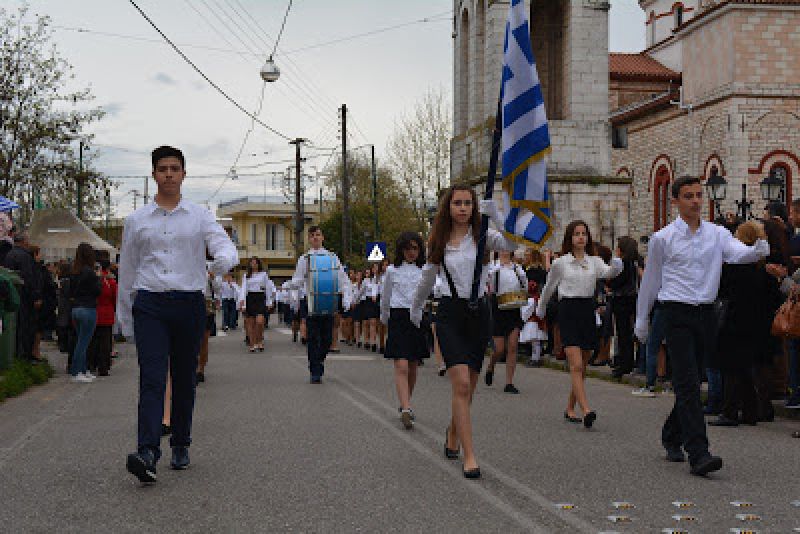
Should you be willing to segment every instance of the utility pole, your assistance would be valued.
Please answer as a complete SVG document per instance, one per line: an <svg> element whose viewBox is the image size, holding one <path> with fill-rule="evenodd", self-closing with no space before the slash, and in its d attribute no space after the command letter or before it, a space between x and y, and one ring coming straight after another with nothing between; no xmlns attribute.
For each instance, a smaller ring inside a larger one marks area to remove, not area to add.
<svg viewBox="0 0 800 534"><path fill-rule="evenodd" d="M372 200L374 216L374 240L379 242L379 217L377 205L377 180L375 154L375 147L373 143L371 146L371 159L372 181Z"/></svg>
<svg viewBox="0 0 800 534"><path fill-rule="evenodd" d="M344 103L341 108L342 144L342 165L343 169L342 196L342 251L345 256L349 255L352 251L352 245L350 233L350 183L347 166L347 107Z"/></svg>
<svg viewBox="0 0 800 534"><path fill-rule="evenodd" d="M295 255L298 260L303 253L304 247L303 237L304 223L304 212L301 195L302 180L301 171L301 146L307 140L302 138L297 138L289 142L289 144L295 145L296 152L295 167L295 215L296 219L295 230Z"/></svg>

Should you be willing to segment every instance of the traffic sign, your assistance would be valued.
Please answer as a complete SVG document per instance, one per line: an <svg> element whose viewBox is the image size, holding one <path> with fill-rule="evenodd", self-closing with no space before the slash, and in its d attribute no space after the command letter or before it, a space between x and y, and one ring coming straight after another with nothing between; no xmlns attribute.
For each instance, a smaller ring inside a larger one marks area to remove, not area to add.
<svg viewBox="0 0 800 534"><path fill-rule="evenodd" d="M367 242L366 250L367 252L367 260L370 262L379 262L383 261L386 256L387 252L387 247L386 242L378 241L380 242Z"/></svg>

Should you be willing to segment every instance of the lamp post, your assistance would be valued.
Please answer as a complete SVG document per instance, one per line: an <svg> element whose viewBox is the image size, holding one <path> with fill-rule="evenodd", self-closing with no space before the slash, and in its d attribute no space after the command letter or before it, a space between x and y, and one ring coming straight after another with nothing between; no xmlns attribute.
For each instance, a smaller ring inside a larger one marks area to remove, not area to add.
<svg viewBox="0 0 800 534"><path fill-rule="evenodd" d="M784 188L785 186L784 181L779 178L775 169L772 169L767 177L765 177L760 184L762 199L768 202L782 202L784 195Z"/></svg>
<svg viewBox="0 0 800 534"><path fill-rule="evenodd" d="M718 218L722 217L720 206L720 202L725 199L726 193L727 181L720 175L716 168L712 168L711 175L706 182L705 185L708 197L713 201L716 213Z"/></svg>

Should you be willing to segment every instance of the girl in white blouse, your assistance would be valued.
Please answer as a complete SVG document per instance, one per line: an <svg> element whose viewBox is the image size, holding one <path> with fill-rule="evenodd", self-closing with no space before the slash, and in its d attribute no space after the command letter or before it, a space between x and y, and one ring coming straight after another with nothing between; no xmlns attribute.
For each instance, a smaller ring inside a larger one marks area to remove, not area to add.
<svg viewBox="0 0 800 534"><path fill-rule="evenodd" d="M562 245L562 255L553 262L535 312L539 318L544 318L548 302L557 289L559 299L557 319L560 328L561 338L568 361L572 384L564 417L571 422L583 422L583 426L590 429L597 417L595 412L590 409L584 386L586 367L593 351L597 346L597 325L594 296L598 280L616 277L624 269L620 258L613 258L610 267L600 257L589 255L595 249L588 226L584 221L576 220L567 225ZM583 418L578 418L575 413L576 400L582 410Z"/></svg>
<svg viewBox="0 0 800 534"><path fill-rule="evenodd" d="M364 348L377 353L377 327L379 312L378 304L379 288L376 276L372 267L367 267L364 272L362 303L363 304L362 327L364 335Z"/></svg>
<svg viewBox="0 0 800 534"><path fill-rule="evenodd" d="M480 478L480 472L473 447L470 406L491 334L488 307L484 298L488 275L488 254L482 260L478 289L480 298L476 309L470 306L477 251L477 241L480 237L481 221L476 194L466 185L453 185L443 194L431 231L428 261L423 268L422 279L415 293L411 313L412 322L418 326L422 318L423 306L435 282L437 273L441 272L446 283L442 286L442 296L437 310L436 333L452 387L452 415L445 442L445 456L450 459L458 459L459 441L463 450L463 473L466 478ZM486 236L487 250L514 250L517 246L498 232L490 229ZM481 211L492 214L496 225L501 218L493 201L481 201Z"/></svg>
<svg viewBox="0 0 800 534"><path fill-rule="evenodd" d="M404 232L397 238L395 263L388 268L383 276L383 292L380 309L380 322L388 328L388 338L384 354L384 358L393 360L395 384L400 404L400 415L403 426L407 429L413 428L413 414L410 403L417 377L417 369L420 362L429 356L427 341L422 330L411 322L410 313L415 291L422 277L422 266L425 264L423 242L419 234L412 232Z"/></svg>
<svg viewBox="0 0 800 534"><path fill-rule="evenodd" d="M245 323L246 333L249 344L249 352L264 351L264 330L266 322L267 308L272 306L274 285L263 268L261 260L255 256L249 260L247 273L243 275L239 298L239 309L245 312Z"/></svg>

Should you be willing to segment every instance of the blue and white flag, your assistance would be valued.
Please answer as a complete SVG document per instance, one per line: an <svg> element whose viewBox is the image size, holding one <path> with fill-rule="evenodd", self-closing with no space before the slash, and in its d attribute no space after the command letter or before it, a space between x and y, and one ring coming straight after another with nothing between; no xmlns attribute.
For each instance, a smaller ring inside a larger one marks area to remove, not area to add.
<svg viewBox="0 0 800 534"><path fill-rule="evenodd" d="M6 197L0 196L0 212L8 212L14 209L18 209L20 206L16 203Z"/></svg>
<svg viewBox="0 0 800 534"><path fill-rule="evenodd" d="M502 110L502 177L503 185L502 206L505 217L504 234L511 239L527 246L539 247L548 240L552 232L545 157L551 149L549 132L544 103L532 49L529 26L524 0L512 0L506 28L501 96Z"/></svg>

